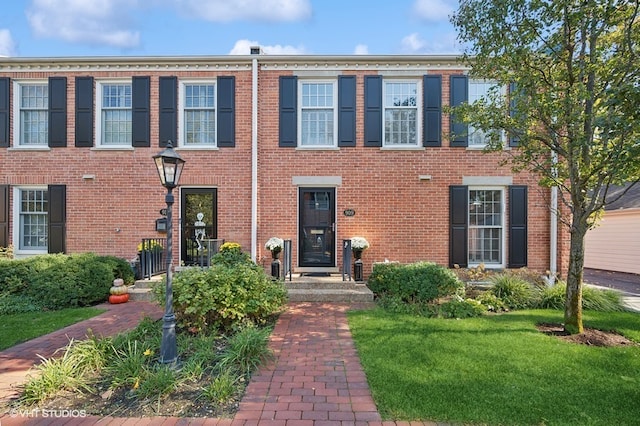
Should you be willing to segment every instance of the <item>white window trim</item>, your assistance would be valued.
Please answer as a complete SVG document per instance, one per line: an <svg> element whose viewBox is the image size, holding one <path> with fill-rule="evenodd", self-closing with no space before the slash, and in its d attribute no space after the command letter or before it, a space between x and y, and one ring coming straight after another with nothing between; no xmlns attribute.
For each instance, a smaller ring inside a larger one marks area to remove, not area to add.
<svg viewBox="0 0 640 426"><path fill-rule="evenodd" d="M486 269L504 269L506 266L506 236L507 232L506 213L506 196L507 188L500 186L468 186L468 192L482 190L493 191L497 190L501 192L501 226L502 230L500 243L501 247L500 258L501 256L501 263L495 263L473 262L469 261L469 256L470 252L469 247L467 250L468 268L478 267L482 263ZM471 228L469 214L469 206L467 201L467 225L470 230ZM469 245L469 240L470 236L468 234L467 239L467 248Z"/></svg>
<svg viewBox="0 0 640 426"><path fill-rule="evenodd" d="M13 253L15 258L22 258L35 255L46 254L48 253L48 249L36 249L32 250L20 249L20 239L22 235L20 227L20 195L23 190L41 190L46 191L49 189L45 186L40 186L22 185L13 187L13 207L12 211L13 215L13 221L12 226L13 234L12 243L14 248Z"/></svg>
<svg viewBox="0 0 640 426"><path fill-rule="evenodd" d="M217 116L218 110L218 84L216 79L207 78L209 79L187 79L179 81L178 90L178 136L177 147L186 150L218 150L218 140L217 136L218 124ZM214 132L215 134L215 142L212 144L188 145L185 144L185 121L184 117L185 107L185 103L184 99L185 93L185 86L190 84L211 84L215 86L214 110L216 117Z"/></svg>
<svg viewBox="0 0 640 426"><path fill-rule="evenodd" d="M48 143L46 144L23 145L21 142L21 120L20 115L21 87L25 85L46 85L48 88L48 79L18 79L12 81L13 85L13 116L12 120L13 126L13 149L38 150L49 149Z"/></svg>
<svg viewBox="0 0 640 426"><path fill-rule="evenodd" d="M401 79L391 78L383 79L382 88L382 148L386 150L410 150L423 149L422 141L423 111L423 90L422 79L416 78L405 78ZM385 104L386 90L386 83L409 83L416 84L416 142L413 144L388 144L386 140L386 134L385 129L386 123L385 118L386 114L385 113L387 108Z"/></svg>
<svg viewBox="0 0 640 426"><path fill-rule="evenodd" d="M132 140L127 144L119 144L113 145L107 144L103 144L102 125L102 115L103 107L102 103L103 87L104 85L113 84L128 84L133 85L132 78L126 79L108 79L96 81L96 91L95 95L96 111L94 115L95 129L96 145L94 149L113 150L128 150L133 149ZM133 103L131 107L133 118ZM133 102L133 90L132 92L132 104Z"/></svg>
<svg viewBox="0 0 640 426"><path fill-rule="evenodd" d="M330 79L298 79L297 96L297 149L306 150L317 150L338 149L338 86L337 79L332 78ZM333 143L324 145L302 145L302 114L303 110L302 103L302 86L305 84L326 84L330 82L333 86L333 139Z"/></svg>
<svg viewBox="0 0 640 426"><path fill-rule="evenodd" d="M470 141L472 132L470 130L472 126L469 125L467 130L468 138L467 150L483 150L487 147L486 143L481 145L471 145ZM497 85L497 81L486 79L475 79L469 78L468 83L468 90L470 94L471 84L482 84L487 83ZM503 131L501 131L501 136L502 144L503 148L508 148L507 137L506 133ZM507 96L507 87L502 86L500 89L500 94L505 100Z"/></svg>

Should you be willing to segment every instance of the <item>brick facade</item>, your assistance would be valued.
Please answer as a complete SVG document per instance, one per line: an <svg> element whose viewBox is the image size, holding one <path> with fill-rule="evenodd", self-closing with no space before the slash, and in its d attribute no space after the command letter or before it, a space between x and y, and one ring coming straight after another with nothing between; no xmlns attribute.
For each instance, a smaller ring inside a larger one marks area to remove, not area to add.
<svg viewBox="0 0 640 426"><path fill-rule="evenodd" d="M539 187L535 177L525 173L514 175L509 168L498 166L501 154L486 154L474 149L451 147L445 136L440 147L393 149L364 146L365 75L422 79L423 75L442 75L442 106L449 105L449 75L465 73L456 66L455 58L415 57L272 57L257 54L249 57L57 59L0 58L0 78L7 77L13 82L61 76L67 77L67 146L59 148L27 149L18 148L11 129L9 145L0 149L0 184L10 188L51 184L66 185L66 252L89 251L132 259L142 238L164 237L155 231L155 221L164 205L165 189L161 186L151 157L160 151L158 90L160 76L176 76L178 80L235 76L235 146L215 149L177 148L186 163L174 207L174 229L180 229L180 188L217 188L217 237L239 243L248 252L255 240L255 260L268 268L270 254L263 245L271 235L292 240L294 270L298 268L299 243L299 188L324 187L335 188L335 269L341 268L341 241L356 235L365 237L372 244L363 257L367 276L374 262L387 260L405 262L427 260L448 265L450 216L449 187L480 177L490 182L492 178L510 180L510 184L528 186L527 233L527 267L541 271L549 270L549 229L548 190ZM356 146L327 149L284 148L279 146L279 78L294 75L303 78L335 79L339 74L356 76ZM75 81L76 76L90 76L97 80L150 76L150 147L103 149L97 147L97 138L93 148L75 147ZM256 220L252 224L252 155L256 160ZM10 190L8 242L14 242L13 194ZM254 130L253 99L254 75L257 83L257 122ZM449 134L449 115L442 113L442 134ZM16 122L15 108L11 108L10 127ZM179 261L180 251L174 246L174 261ZM342 214L346 209L356 212L352 217ZM174 241L180 241L179 231L174 234Z"/></svg>

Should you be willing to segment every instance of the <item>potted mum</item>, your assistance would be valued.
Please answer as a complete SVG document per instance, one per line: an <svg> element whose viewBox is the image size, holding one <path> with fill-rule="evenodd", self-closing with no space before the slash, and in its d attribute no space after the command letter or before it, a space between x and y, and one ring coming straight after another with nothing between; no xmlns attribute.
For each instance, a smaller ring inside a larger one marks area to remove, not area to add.
<svg viewBox="0 0 640 426"><path fill-rule="evenodd" d="M279 253L283 250L284 244L283 239L276 237L272 237L265 243L265 248L270 251L272 255L271 272L272 277L279 278L280 274L280 266Z"/></svg>
<svg viewBox="0 0 640 426"><path fill-rule="evenodd" d="M354 256L357 260L361 259L362 253L365 249L369 248L370 246L369 242L363 237L355 237L351 238L351 246Z"/></svg>

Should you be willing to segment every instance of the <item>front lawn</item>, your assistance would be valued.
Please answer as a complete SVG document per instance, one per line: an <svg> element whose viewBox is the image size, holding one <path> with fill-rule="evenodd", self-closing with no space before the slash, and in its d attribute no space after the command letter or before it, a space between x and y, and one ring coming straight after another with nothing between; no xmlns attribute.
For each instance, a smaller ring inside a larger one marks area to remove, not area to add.
<svg viewBox="0 0 640 426"><path fill-rule="evenodd" d="M71 308L54 311L43 311L14 314L0 315L0 350L6 349L15 345L49 333L70 325L98 315L106 310L92 307L84 307L82 308Z"/></svg>
<svg viewBox="0 0 640 426"><path fill-rule="evenodd" d="M563 319L561 311L531 310L459 320L427 318L390 313L380 309L349 312L349 323L374 399L384 420L415 420L494 425L587 425L638 424L640 393L640 346L598 347L574 344L542 333L535 328L537 323L560 323ZM615 329L636 342L640 342L640 314L627 312L605 313L588 311L584 313L585 326L605 330Z"/></svg>

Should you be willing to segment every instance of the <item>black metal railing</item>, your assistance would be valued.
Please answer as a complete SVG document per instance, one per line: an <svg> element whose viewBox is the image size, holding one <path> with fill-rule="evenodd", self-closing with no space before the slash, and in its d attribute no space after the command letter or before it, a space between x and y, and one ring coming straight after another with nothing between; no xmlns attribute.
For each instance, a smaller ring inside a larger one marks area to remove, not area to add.
<svg viewBox="0 0 640 426"><path fill-rule="evenodd" d="M137 274L140 278L149 279L153 276L167 272L166 257L166 238L144 238L141 242L138 253L139 267L139 273Z"/></svg>
<svg viewBox="0 0 640 426"><path fill-rule="evenodd" d="M344 239L343 241L342 260L343 258L342 277L343 282L348 278L350 282L352 279L352 275L351 271L352 265L352 256L351 239Z"/></svg>
<svg viewBox="0 0 640 426"><path fill-rule="evenodd" d="M207 267L211 266L211 259L215 254L219 252L220 246L226 241L223 239L201 239L200 242L201 248L198 248L197 260L197 264L201 267Z"/></svg>
<svg viewBox="0 0 640 426"><path fill-rule="evenodd" d="M289 281L293 280L292 279L292 240L286 238L284 241L283 259L282 272L283 277L286 281L287 276L289 277Z"/></svg>

